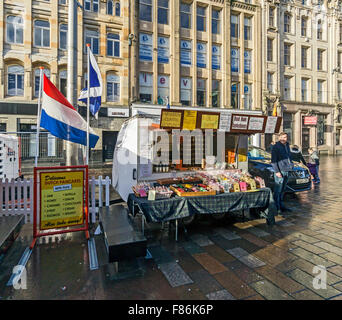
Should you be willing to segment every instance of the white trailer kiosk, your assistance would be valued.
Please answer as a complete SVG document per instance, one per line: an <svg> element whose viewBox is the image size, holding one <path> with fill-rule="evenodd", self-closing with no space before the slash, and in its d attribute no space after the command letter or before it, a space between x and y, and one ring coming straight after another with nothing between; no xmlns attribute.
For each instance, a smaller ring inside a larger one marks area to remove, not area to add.
<svg viewBox="0 0 342 320"><path fill-rule="evenodd" d="M20 175L20 153L19 141L18 137L5 134L0 134L0 180L5 179L17 179Z"/></svg>

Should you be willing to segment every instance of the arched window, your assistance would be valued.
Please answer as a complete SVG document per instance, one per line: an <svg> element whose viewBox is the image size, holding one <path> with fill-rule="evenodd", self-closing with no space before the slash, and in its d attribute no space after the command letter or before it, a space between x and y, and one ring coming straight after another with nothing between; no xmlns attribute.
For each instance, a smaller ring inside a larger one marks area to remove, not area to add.
<svg viewBox="0 0 342 320"><path fill-rule="evenodd" d="M118 0L115 4L115 16L120 16L121 14L121 6L119 1Z"/></svg>
<svg viewBox="0 0 342 320"><path fill-rule="evenodd" d="M6 24L7 32L6 34L7 38L7 42L10 43L23 44L23 21L22 17L18 16L8 16L6 20Z"/></svg>
<svg viewBox="0 0 342 320"><path fill-rule="evenodd" d="M302 16L301 21L301 36L307 37L305 36L307 36L307 18L304 16Z"/></svg>
<svg viewBox="0 0 342 320"><path fill-rule="evenodd" d="M59 72L59 88L61 93L66 97L67 97L67 70L63 70Z"/></svg>
<svg viewBox="0 0 342 320"><path fill-rule="evenodd" d="M117 102L120 101L120 77L116 75L112 74L108 74L107 77L107 101L113 102Z"/></svg>
<svg viewBox="0 0 342 320"><path fill-rule="evenodd" d="M39 91L40 73L40 69L35 69L34 76L34 96L37 97L39 96ZM50 70L44 68L43 71L45 75L49 78L50 78Z"/></svg>
<svg viewBox="0 0 342 320"><path fill-rule="evenodd" d="M109 15L113 15L113 2L112 0L108 0L107 3L107 14Z"/></svg>
<svg viewBox="0 0 342 320"><path fill-rule="evenodd" d="M8 76L7 91L8 95L13 96L23 96L24 94L24 67L23 67L19 65L13 65L8 67Z"/></svg>
<svg viewBox="0 0 342 320"><path fill-rule="evenodd" d="M322 21L320 20L318 20L317 25L317 39L322 40Z"/></svg>

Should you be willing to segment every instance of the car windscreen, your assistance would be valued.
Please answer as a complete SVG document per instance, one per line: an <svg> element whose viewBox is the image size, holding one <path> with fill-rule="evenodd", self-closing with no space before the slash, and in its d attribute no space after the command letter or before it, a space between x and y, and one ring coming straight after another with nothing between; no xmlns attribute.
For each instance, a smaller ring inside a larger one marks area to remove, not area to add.
<svg viewBox="0 0 342 320"><path fill-rule="evenodd" d="M249 147L249 156L255 158L271 159L271 154L260 148L253 147Z"/></svg>

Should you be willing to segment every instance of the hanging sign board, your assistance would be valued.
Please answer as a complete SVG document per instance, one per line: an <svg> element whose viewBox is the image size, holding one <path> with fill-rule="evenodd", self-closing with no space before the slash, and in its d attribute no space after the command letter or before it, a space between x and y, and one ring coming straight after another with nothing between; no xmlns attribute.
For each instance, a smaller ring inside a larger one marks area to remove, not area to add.
<svg viewBox="0 0 342 320"><path fill-rule="evenodd" d="M317 125L317 116L305 116L304 119L304 125Z"/></svg>
<svg viewBox="0 0 342 320"><path fill-rule="evenodd" d="M183 124L182 129L185 130L192 130L196 129L197 117L197 111L189 110L184 110L183 120Z"/></svg>
<svg viewBox="0 0 342 320"><path fill-rule="evenodd" d="M230 132L237 131L247 131L248 127L248 122L249 118L248 115L238 115L234 114L232 115L231 128Z"/></svg>
<svg viewBox="0 0 342 320"><path fill-rule="evenodd" d="M254 132L263 132L264 128L265 121L265 117L263 116L250 116L249 119L248 130Z"/></svg>
<svg viewBox="0 0 342 320"><path fill-rule="evenodd" d="M201 129L218 129L219 125L220 117L220 113L214 112L199 112L198 122L197 126Z"/></svg>
<svg viewBox="0 0 342 320"><path fill-rule="evenodd" d="M171 128L176 129L181 129L181 126L183 118L183 110L178 110L162 109L161 116L160 128L169 129Z"/></svg>
<svg viewBox="0 0 342 320"><path fill-rule="evenodd" d="M277 123L278 118L273 116L268 116L267 119L265 131L265 133L270 134L276 133L275 132L275 131Z"/></svg>
<svg viewBox="0 0 342 320"><path fill-rule="evenodd" d="M230 131L231 121L231 113L225 112L221 112L220 118L220 122L219 129L224 131L228 132Z"/></svg>

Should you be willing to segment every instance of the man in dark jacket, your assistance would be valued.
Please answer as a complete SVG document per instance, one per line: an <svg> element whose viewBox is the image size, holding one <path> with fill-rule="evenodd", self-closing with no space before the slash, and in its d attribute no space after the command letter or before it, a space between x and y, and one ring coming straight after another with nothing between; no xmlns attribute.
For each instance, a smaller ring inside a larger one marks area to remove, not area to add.
<svg viewBox="0 0 342 320"><path fill-rule="evenodd" d="M282 211L292 211L283 205L283 199L286 187L288 180L288 174L293 168L293 163L291 159L291 154L289 144L287 141L287 133L283 132L279 134L279 141L273 146L271 156L271 163L274 170L274 178L275 182L274 189L274 199L279 213Z"/></svg>

